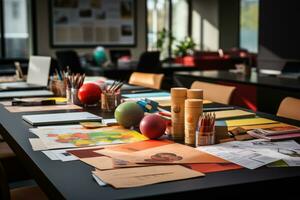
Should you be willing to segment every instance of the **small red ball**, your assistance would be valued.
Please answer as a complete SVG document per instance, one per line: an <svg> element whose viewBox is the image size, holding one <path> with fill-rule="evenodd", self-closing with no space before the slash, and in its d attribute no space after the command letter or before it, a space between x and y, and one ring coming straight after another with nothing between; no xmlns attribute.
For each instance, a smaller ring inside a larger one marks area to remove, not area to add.
<svg viewBox="0 0 300 200"><path fill-rule="evenodd" d="M166 127L166 123L164 119L163 119L159 116L155 114L150 114L152 115L146 115L142 120L139 127L142 134L151 139L156 139L160 137L165 133Z"/></svg>
<svg viewBox="0 0 300 200"><path fill-rule="evenodd" d="M101 98L101 93L102 93L101 89L97 84L93 83L84 83L80 88L78 92L78 97L80 101L84 104L85 104L89 105L98 103Z"/></svg>

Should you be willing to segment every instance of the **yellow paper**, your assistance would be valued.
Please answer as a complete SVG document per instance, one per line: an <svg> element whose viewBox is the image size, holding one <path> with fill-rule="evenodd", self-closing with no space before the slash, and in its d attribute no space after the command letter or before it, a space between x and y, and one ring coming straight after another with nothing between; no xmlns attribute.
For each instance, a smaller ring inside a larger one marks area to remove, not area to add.
<svg viewBox="0 0 300 200"><path fill-rule="evenodd" d="M63 103L67 102L67 99L64 97L49 97L51 98L46 98L46 100L55 100L57 104L58 103Z"/></svg>
<svg viewBox="0 0 300 200"><path fill-rule="evenodd" d="M237 126L255 125L268 124L275 123L279 123L277 122L269 119L263 118L251 118L247 119L243 119L231 120L226 120L226 123L228 127Z"/></svg>
<svg viewBox="0 0 300 200"><path fill-rule="evenodd" d="M226 110L224 111L217 111L215 112L216 116L216 119L220 120L221 119L231 118L238 117L246 117L246 116L250 117L254 117L255 115L255 113L248 112L243 110Z"/></svg>
<svg viewBox="0 0 300 200"><path fill-rule="evenodd" d="M93 173L106 183L111 185L116 188L127 188L143 186L158 183L186 179L204 176L204 174L187 168L179 165L174 165L170 166L152 166L148 167L128 168L109 170L103 171L97 170L93 172Z"/></svg>
<svg viewBox="0 0 300 200"><path fill-rule="evenodd" d="M292 126L284 123L273 123L271 124L265 124L257 125L253 125L239 126L243 129L247 130L260 129L271 128L285 126ZM230 131L238 127L236 126L231 126L233 127L228 127L229 132Z"/></svg>

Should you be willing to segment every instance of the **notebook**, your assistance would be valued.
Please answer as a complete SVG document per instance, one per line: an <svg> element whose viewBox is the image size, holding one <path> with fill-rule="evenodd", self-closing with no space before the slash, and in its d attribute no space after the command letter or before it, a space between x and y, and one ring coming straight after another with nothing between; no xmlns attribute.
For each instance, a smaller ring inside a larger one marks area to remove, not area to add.
<svg viewBox="0 0 300 200"><path fill-rule="evenodd" d="M151 92L149 93L144 93L128 94L124 94L121 96L128 98L144 98L153 97L151 98L156 97L170 97L170 93L166 92Z"/></svg>
<svg viewBox="0 0 300 200"><path fill-rule="evenodd" d="M255 115L255 113L253 113L241 110L227 110L223 111L216 111L215 114L216 114L216 118L217 120L226 119L240 118L244 117L242 118L249 117L254 117Z"/></svg>
<svg viewBox="0 0 300 200"><path fill-rule="evenodd" d="M47 114L25 115L22 116L23 120L35 126L42 125L50 125L67 124L71 124L80 122L91 121L101 121L102 117L86 112L71 112L67 113L63 113Z"/></svg>
<svg viewBox="0 0 300 200"><path fill-rule="evenodd" d="M269 124L276 123L278 122L269 119L257 117L257 118L242 119L230 120L226 120L226 123L228 127L235 126L239 126L254 125Z"/></svg>
<svg viewBox="0 0 300 200"><path fill-rule="evenodd" d="M31 56L29 60L29 64L28 69L27 78L26 82L17 82L1 83L0 86L0 92L1 90L8 91L6 90L35 89L46 88L48 84L48 80L49 74L50 69L51 57L37 56Z"/></svg>
<svg viewBox="0 0 300 200"><path fill-rule="evenodd" d="M11 98L29 97L40 97L53 96L53 92L52 92L48 90L23 90L21 91L1 91L0 94L0 99Z"/></svg>

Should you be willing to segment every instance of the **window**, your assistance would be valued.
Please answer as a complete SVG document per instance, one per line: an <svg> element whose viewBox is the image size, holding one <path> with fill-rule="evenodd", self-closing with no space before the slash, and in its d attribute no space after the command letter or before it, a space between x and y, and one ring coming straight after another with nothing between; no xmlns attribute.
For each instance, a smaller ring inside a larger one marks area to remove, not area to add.
<svg viewBox="0 0 300 200"><path fill-rule="evenodd" d="M2 58L16 58L14 59L22 58L28 58L31 50L31 46L30 31L29 33L30 27L30 19L28 14L30 13L30 0L0 0L2 5L1 16L1 21L2 27L1 34L2 32L1 43L2 43L0 52Z"/></svg>
<svg viewBox="0 0 300 200"><path fill-rule="evenodd" d="M148 50L155 50L158 48L157 45L158 36L159 32L163 30L164 29L168 32L170 27L169 24L169 2L165 0L147 0L147 25L148 31L147 35L148 43Z"/></svg>
<svg viewBox="0 0 300 200"><path fill-rule="evenodd" d="M170 53L171 48L174 48L176 41L182 40L187 36L189 36L189 0L147 0L147 31L148 29L147 38L148 43L147 50L160 50L162 58L170 57L171 51ZM165 30L165 34L163 47L160 47L157 42L161 39L162 35L161 34ZM170 46L170 41L174 39L173 46Z"/></svg>
<svg viewBox="0 0 300 200"><path fill-rule="evenodd" d="M259 0L241 0L240 9L240 47L246 49L251 52L257 53L258 51L258 18L259 4Z"/></svg>

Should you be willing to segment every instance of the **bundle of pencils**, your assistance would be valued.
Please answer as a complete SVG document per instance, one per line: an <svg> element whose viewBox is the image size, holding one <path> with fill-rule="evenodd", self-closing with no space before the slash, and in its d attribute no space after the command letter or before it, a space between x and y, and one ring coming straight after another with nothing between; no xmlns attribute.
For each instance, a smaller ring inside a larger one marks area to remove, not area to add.
<svg viewBox="0 0 300 200"><path fill-rule="evenodd" d="M114 93L118 92L121 87L123 86L124 82L122 81L114 81L112 84L112 85L107 86L104 90L103 92L108 93Z"/></svg>
<svg viewBox="0 0 300 200"><path fill-rule="evenodd" d="M82 86L85 78L85 74L80 75L82 74L76 73L78 74L67 74L65 78L65 83L66 81L67 88L71 88L78 89Z"/></svg>
<svg viewBox="0 0 300 200"><path fill-rule="evenodd" d="M103 89L101 96L101 107L103 111L113 111L120 103L120 93L119 91L122 86L123 86L124 82L122 81L114 81L113 84L108 86Z"/></svg>
<svg viewBox="0 0 300 200"><path fill-rule="evenodd" d="M207 113L203 113L201 117L200 116L198 124L199 130L199 132L204 134L207 133L212 132L214 128L215 122L215 113L205 112Z"/></svg>
<svg viewBox="0 0 300 200"><path fill-rule="evenodd" d="M196 146L209 145L214 144L215 132L215 120L216 118L215 113L211 113L207 112L205 114L204 112L200 118L199 118L197 131L196 136Z"/></svg>

